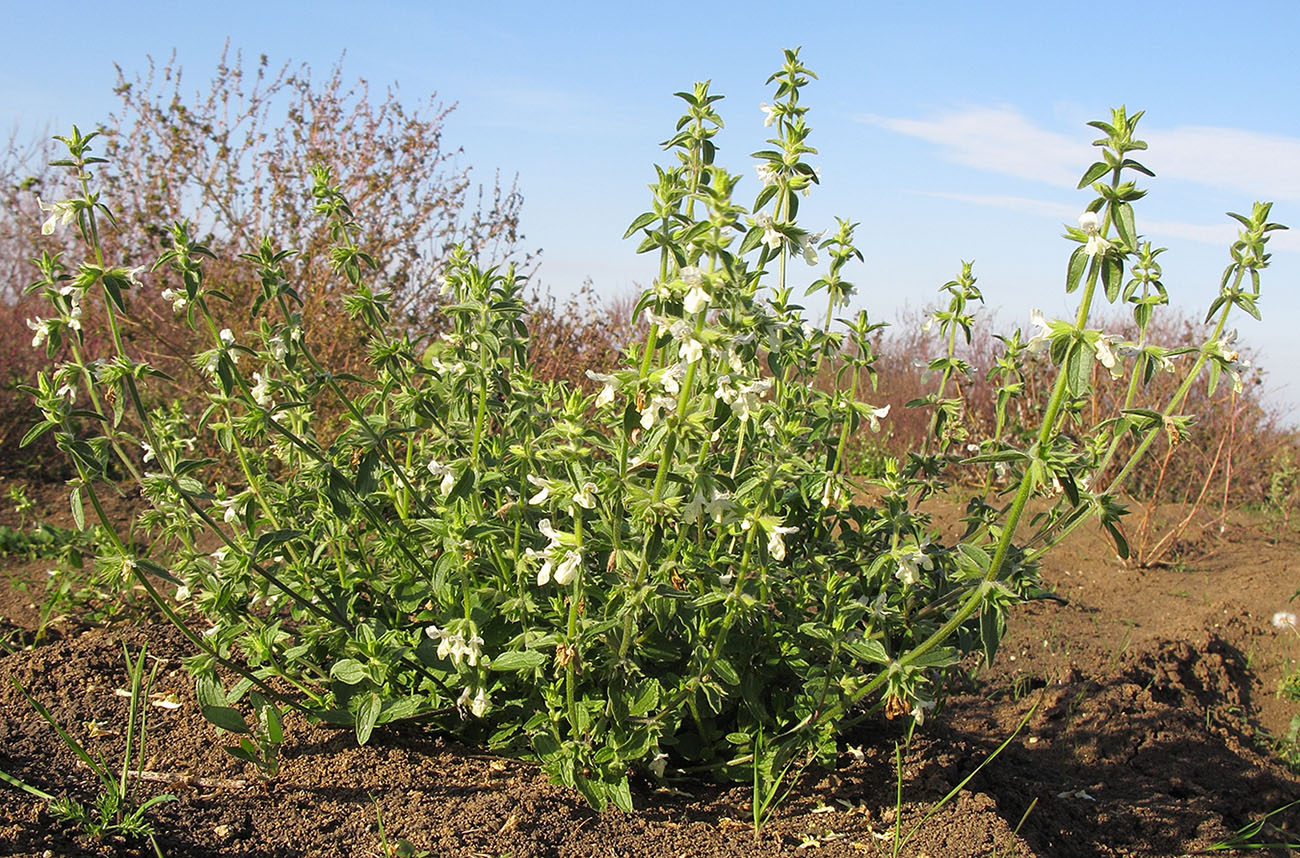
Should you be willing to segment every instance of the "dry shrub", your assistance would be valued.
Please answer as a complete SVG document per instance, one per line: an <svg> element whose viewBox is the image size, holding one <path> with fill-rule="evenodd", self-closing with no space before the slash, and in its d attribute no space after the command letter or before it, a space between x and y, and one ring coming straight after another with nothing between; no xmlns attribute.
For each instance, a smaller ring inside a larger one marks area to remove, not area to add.
<svg viewBox="0 0 1300 858"><path fill-rule="evenodd" d="M535 377L541 380L564 380L588 389L594 385L587 372L608 372L626 345L643 333L631 315L634 299L627 297L606 301L596 295L591 282L587 281L578 292L561 304L550 294L537 295L530 301L529 326L529 358Z"/></svg>
<svg viewBox="0 0 1300 858"><path fill-rule="evenodd" d="M1187 434L1179 436L1162 435L1149 453L1150 466L1133 475L1127 491L1138 499L1191 504L1200 500L1217 508L1268 506L1271 488L1275 493L1277 462L1300 449L1300 438L1283 424L1283 415L1264 399L1261 371L1255 369L1245 378L1242 393L1235 393L1226 375L1211 394L1205 374L1194 384L1180 413L1196 416ZM921 448L930 430L930 411L904 407L933 390L937 378L925 369L930 359L942 353L942 344L934 333L924 331L919 313L884 331L877 342L878 392L874 403L892 405L888 428L874 449L898 457ZM954 396L961 400L963 442L977 443L988 438L996 425L995 410L998 383L986 374L1006 347L989 333L987 325L977 326L970 345L959 340L959 356L972 364L972 374L956 381ZM1013 400L1002 440L1021 447L1030 440L1022 428L1037 425L1037 410L1052 377L1046 355L1030 356L1024 367L1024 394ZM1118 415L1127 391L1127 380L1114 380L1099 364L1094 365L1092 396L1078 405L1089 424ZM1147 339L1171 347L1199 347L1206 334L1202 326L1188 316L1172 311L1154 317ZM1132 407L1162 410L1177 388L1180 376L1158 372L1140 389ZM1127 340L1137 337L1132 319L1115 316L1094 324ZM1115 460L1126 461L1128 452L1122 446Z"/></svg>
<svg viewBox="0 0 1300 858"><path fill-rule="evenodd" d="M95 149L107 159L94 180L118 222L102 235L110 264L152 262L170 244L169 225L187 219L218 258L208 263L208 278L233 299L228 308L218 309L220 323L238 332L249 325L246 310L257 287L254 266L237 262L238 254L253 251L263 234L279 236L298 252L285 267L304 302L304 324L329 365L347 371L365 360L363 335L341 306L347 282L331 270L329 252L332 241L324 220L313 212L310 167L328 166L352 206L361 248L380 263L373 287L392 291L394 316L416 335L434 330L439 280L453 246L466 244L472 256L515 262L527 269L533 257L519 252L518 222L522 199L514 185L475 185L458 149L444 143L443 124L454 107L430 97L413 109L404 105L395 87L376 100L365 80L349 83L339 62L323 80L314 79L308 65L272 67L264 54L250 69L226 52L210 81L190 91L175 56L161 67L149 60L146 73L131 78L120 70L114 91L121 105L101 130ZM13 462L22 456L14 444L27 424L26 398L12 390L12 380L30 381L40 356L31 353L20 291L34 277L27 261L44 249L54 253L73 246L75 235L40 236L36 193L48 201L68 197L65 174L47 166L56 151L47 133L44 140L26 145L12 138L0 164L4 207L0 217L5 387L0 393L0 457ZM179 288L170 271L141 276L146 288L128 296L124 335L134 353L178 378L173 392L184 400L200 381L186 361L211 334L190 332L160 295L165 287ZM82 322L89 337L102 330L103 320L89 316Z"/></svg>

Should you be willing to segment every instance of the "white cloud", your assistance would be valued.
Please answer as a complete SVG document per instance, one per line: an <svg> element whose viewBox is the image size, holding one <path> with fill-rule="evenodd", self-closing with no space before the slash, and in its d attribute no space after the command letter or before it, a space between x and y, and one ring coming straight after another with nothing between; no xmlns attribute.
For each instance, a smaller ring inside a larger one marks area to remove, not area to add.
<svg viewBox="0 0 1300 858"><path fill-rule="evenodd" d="M926 120L865 115L859 120L935 144L947 160L979 169L1063 187L1074 187L1084 168L1096 158L1090 145L1097 133L1084 127L1068 135L1042 127L1018 109L1006 106L975 107L946 111ZM1242 194L1249 200L1300 200L1300 138L1229 128L1186 126L1163 129L1140 124L1138 138L1147 140L1151 148L1134 156L1157 173L1160 180L1185 181Z"/></svg>
<svg viewBox="0 0 1300 858"><path fill-rule="evenodd" d="M921 191L922 195L1011 210L1038 216L1059 220L1063 223L1073 223L1079 212L1076 207L1051 201L1008 195L986 195L949 192Z"/></svg>
<svg viewBox="0 0 1300 858"><path fill-rule="evenodd" d="M939 145L947 160L976 168L1065 187L1074 187L1087 164L1091 163L1090 140L1081 135L1075 138L1039 127L1014 108L1007 106L970 108L945 112L927 120L884 117L870 114L859 117L862 121Z"/></svg>
<svg viewBox="0 0 1300 858"><path fill-rule="evenodd" d="M1183 126L1170 129L1153 129L1143 136L1151 146L1143 160L1160 178L1185 180L1242 193L1259 200L1300 200L1300 138L1254 132L1241 129L1194 126Z"/></svg>

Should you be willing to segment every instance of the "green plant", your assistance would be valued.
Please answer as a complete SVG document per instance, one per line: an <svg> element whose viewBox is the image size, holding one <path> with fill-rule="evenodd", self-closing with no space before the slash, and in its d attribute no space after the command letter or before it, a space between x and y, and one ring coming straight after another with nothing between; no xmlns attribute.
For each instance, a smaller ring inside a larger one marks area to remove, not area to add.
<svg viewBox="0 0 1300 858"><path fill-rule="evenodd" d="M229 705L248 691L251 683L241 683L228 694L210 677L199 677L196 692L203 716L220 729L239 735L238 745L223 747L226 752L239 759L254 766L265 779L272 779L279 775L279 748L283 741L282 713L274 703L258 691L249 691L249 699L254 711L253 724L249 724L238 710Z"/></svg>
<svg viewBox="0 0 1300 858"><path fill-rule="evenodd" d="M397 838L391 844L388 840L379 804L372 795L371 799L375 806L377 829L383 858L424 858L430 854L430 850L418 850L405 838Z"/></svg>
<svg viewBox="0 0 1300 858"><path fill-rule="evenodd" d="M1266 508L1271 514L1280 518L1284 527L1289 526L1291 513L1300 498L1300 469L1295 460L1295 452L1293 447L1288 446L1276 452L1272 461L1272 469L1270 473L1266 501Z"/></svg>
<svg viewBox="0 0 1300 858"><path fill-rule="evenodd" d="M1115 110L1080 185L1093 193L1069 240L1066 288L1080 299L1073 321L1031 316L1039 330L1015 354L1044 353L1054 368L1036 426L1021 439L988 439L971 455L953 421L949 393L973 371L954 352L973 324L974 272L968 263L950 284L937 394L916 404L932 426L924 447L884 461L870 483L847 474L849 439L888 420L890 408L870 400L878 326L865 311L837 320L853 289L845 268L860 257L851 220L815 233L798 223L799 201L819 183L802 94L814 75L788 50L765 112L773 135L755 156L761 186L751 206L734 201L740 178L715 163L719 98L704 82L679 95L686 108L666 146L678 163L657 169L651 205L626 231L658 258L658 275L634 308L646 324L619 364L589 373L594 389L538 379L531 368L524 283L513 269L484 268L464 249L450 255L437 336L394 315L381 261L365 249L360 220L327 165L313 169L311 194L347 310L366 333L366 366L343 372L326 364L289 263L295 253L265 236L238 258L256 273L247 330L221 326L229 297L207 273L219 254L184 221L165 231L169 245L148 271L106 260L103 234L114 218L91 185L93 134L62 137L78 193L49 205L49 229L75 224L84 258L40 257L34 285L53 311L31 324L52 356L65 344L68 357L30 387L44 416L27 440L51 431L76 467L71 506L89 505L108 532L96 565L135 580L188 637L199 653L189 661L211 714L253 689L278 708L352 727L361 743L380 725L416 717L490 747L534 755L556 781L578 789L593 805L631 808L630 770L687 772L755 783L756 828L773 806L790 764L832 761L841 730L869 716L921 718L967 653L996 656L1010 605L1038 595L1038 558L1083 521L1097 518L1124 551L1119 494L1158 435L1190 421L1180 410L1200 374L1238 373L1224 328L1234 308L1253 314L1270 231L1267 203L1244 217L1203 344L1184 353L1182 382L1159 410L1134 408L1094 426L1083 409L1097 365L1141 383L1170 351L1140 340L1126 359L1119 336L1089 326L1094 302L1148 295L1157 273L1135 227L1137 115ZM120 334L147 280L164 292L204 348L194 355L207 405L197 414L150 405L161 371L139 359ZM963 535L945 541L921 504L950 490L945 476L955 466L994 473L968 505ZM99 499L104 482L120 471L138 483L151 506L138 520L150 543L122 539ZM76 321L92 300L106 320L109 352L90 356ZM193 628L158 591L159 581L183 588L210 627ZM816 325L795 298L800 284L827 303ZM1017 534L1033 497L1046 500L1023 542ZM217 677L221 667L240 677L229 692ZM805 280L795 266L822 262L827 265Z"/></svg>
<svg viewBox="0 0 1300 858"><path fill-rule="evenodd" d="M57 797L31 786L4 772L0 772L0 779L47 802L50 811L62 821L75 823L82 831L98 840L115 836L146 839L159 858L162 854L154 837L154 828L147 818L148 810L161 802L177 800L173 794L163 794L138 802L131 777L143 773L146 757L147 707L142 705L147 699L158 669L157 662L146 675L145 670L146 647L142 647L137 658L133 659L124 645L130 689L125 746L119 771L115 774L100 754L92 755L58 723L46 707L29 694L16 678L11 677L12 682L32 707L56 732L62 741L100 780L100 790L89 807L71 796Z"/></svg>
<svg viewBox="0 0 1300 858"><path fill-rule="evenodd" d="M1205 854L1216 852L1262 849L1283 849L1292 850L1300 848L1300 838L1295 833L1279 827L1270 822L1272 818L1300 804L1300 801L1294 801L1279 807L1248 823L1237 830L1229 837L1209 847L1198 854ZM1274 838L1269 841L1263 838Z"/></svg>
<svg viewBox="0 0 1300 858"><path fill-rule="evenodd" d="M28 513L35 508L35 504L26 493L26 486L22 484L16 484L8 488L6 493L10 501L14 503L13 510L19 517L19 529L25 529Z"/></svg>
<svg viewBox="0 0 1300 858"><path fill-rule="evenodd" d="M798 760L789 756L793 748L789 746L778 746L774 749L766 744L761 726L753 740L751 811L751 818L754 835L757 839L770 816L795 787L803 772L814 759L810 756L806 758L791 777L790 772Z"/></svg>
<svg viewBox="0 0 1300 858"><path fill-rule="evenodd" d="M1041 695L1039 699L1028 709L1010 735L959 782L939 801L930 806L925 814L904 835L902 824L902 795L903 791L902 750L903 745L910 742L912 735L911 728L904 743L895 743L896 783L896 799L893 836L891 847L891 856L897 858L901 851L935 814L963 790L970 781L986 766L999 756L1002 751L1012 742L1029 721L1037 710L1043 699ZM1036 802L1036 798L1025 812L1017 826L1017 832Z"/></svg>
<svg viewBox="0 0 1300 858"><path fill-rule="evenodd" d="M94 553L95 536L93 532L64 528L43 522L31 528L24 526L16 529L8 526L0 526L0 555L22 555L29 559L44 558L55 559L62 563L80 565L83 555Z"/></svg>

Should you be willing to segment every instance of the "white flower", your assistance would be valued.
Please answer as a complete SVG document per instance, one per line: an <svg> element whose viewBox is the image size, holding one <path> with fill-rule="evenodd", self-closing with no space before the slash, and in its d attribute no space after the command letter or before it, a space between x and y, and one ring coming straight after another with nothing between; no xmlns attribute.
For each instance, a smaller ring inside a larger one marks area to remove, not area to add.
<svg viewBox="0 0 1300 858"><path fill-rule="evenodd" d="M450 632L440 629L435 625L429 625L425 630L429 637L440 641L437 651L438 658L448 658L458 667L463 660L469 667L475 667L481 656L481 646L483 641L476 631L472 631L469 640L457 632Z"/></svg>
<svg viewBox="0 0 1300 858"><path fill-rule="evenodd" d="M38 317L35 319L27 318L26 324L34 333L32 341L32 348L38 348L44 344L49 334L49 322Z"/></svg>
<svg viewBox="0 0 1300 858"><path fill-rule="evenodd" d="M817 246L825 234L825 230L819 233L811 233L805 234L798 238L795 254L803 256L808 265L816 265L818 260Z"/></svg>
<svg viewBox="0 0 1300 858"><path fill-rule="evenodd" d="M664 775L668 758L666 753L660 752L648 763L648 768L653 775L657 778L662 778Z"/></svg>
<svg viewBox="0 0 1300 858"><path fill-rule="evenodd" d="M672 336L679 341L679 355L682 365L688 365L700 359L703 355L704 343L695 337L693 326L684 319L678 319L672 323L669 329Z"/></svg>
<svg viewBox="0 0 1300 858"><path fill-rule="evenodd" d="M237 495L230 498L216 501L217 505L224 509L223 520L227 523L232 523L236 521L241 513L243 508L244 502L241 496Z"/></svg>
<svg viewBox="0 0 1300 858"><path fill-rule="evenodd" d="M895 574L905 587L916 583L919 577L920 570L929 571L933 569L933 560L926 552L922 548L906 552L899 559L899 567Z"/></svg>
<svg viewBox="0 0 1300 858"><path fill-rule="evenodd" d="M1100 224L1096 212L1086 211L1078 217L1079 228L1088 235L1085 252L1090 258L1110 248L1111 243L1100 235Z"/></svg>
<svg viewBox="0 0 1300 858"><path fill-rule="evenodd" d="M770 105L764 102L760 104L760 109L765 113L764 126L769 127L773 125L777 117L777 105Z"/></svg>
<svg viewBox="0 0 1300 858"><path fill-rule="evenodd" d="M1280 611L1272 615L1271 623L1275 628L1280 629L1296 630L1298 626L1298 622L1297 617L1294 613L1285 611Z"/></svg>
<svg viewBox="0 0 1300 858"><path fill-rule="evenodd" d="M595 494L597 487L593 482L585 482L582 486L580 491L573 496L574 503L583 508L589 510L594 508L595 504Z"/></svg>
<svg viewBox="0 0 1300 858"><path fill-rule="evenodd" d="M1027 349L1032 353L1038 353L1049 344L1052 331L1051 325L1039 309L1032 309L1030 319L1031 323L1039 327L1039 333L1035 334L1027 343Z"/></svg>
<svg viewBox="0 0 1300 858"><path fill-rule="evenodd" d="M1119 365L1111 346L1111 339L1105 335L1100 335L1094 347L1096 360L1104 365L1114 378L1119 378L1123 373L1123 369Z"/></svg>
<svg viewBox="0 0 1300 858"><path fill-rule="evenodd" d="M568 585L578 572L581 562L581 553L576 550L568 550L564 558L554 572L554 579L556 584L562 586Z"/></svg>
<svg viewBox="0 0 1300 858"><path fill-rule="evenodd" d="M253 398L257 404L264 407L270 403L270 396L268 388L268 379L263 378L258 372L253 372L253 378L255 382L250 392Z"/></svg>
<svg viewBox="0 0 1300 858"><path fill-rule="evenodd" d="M776 561L783 561L786 555L786 547L784 543L784 536L798 531L798 527L791 526L791 527L777 525L770 528L767 546L768 551Z"/></svg>
<svg viewBox="0 0 1300 858"><path fill-rule="evenodd" d="M759 179L764 187L776 184L778 180L777 172L770 163L765 162L754 165Z"/></svg>
<svg viewBox="0 0 1300 858"><path fill-rule="evenodd" d="M653 396L641 411L640 425L643 429L648 431L655 423L661 411L667 409L673 409L677 403L675 398L671 396Z"/></svg>
<svg viewBox="0 0 1300 858"><path fill-rule="evenodd" d="M219 334L219 338L223 345L228 346L232 345L234 343L235 337L229 328L223 328Z"/></svg>
<svg viewBox="0 0 1300 858"><path fill-rule="evenodd" d="M746 422L757 412L761 405L761 398L770 388L772 383L770 379L761 379L736 389L730 399L727 398L728 392L720 385L716 394L730 405L734 415L742 422Z"/></svg>
<svg viewBox="0 0 1300 858"><path fill-rule="evenodd" d="M151 462L155 457L155 452L152 446L147 442L141 442L141 446L144 453L143 458L143 462Z"/></svg>
<svg viewBox="0 0 1300 858"><path fill-rule="evenodd" d="M771 215L766 212L760 212L754 216L754 224L760 227L764 230L763 241L770 249L774 251L779 249L784 238L781 232L777 230L776 225Z"/></svg>
<svg viewBox="0 0 1300 858"><path fill-rule="evenodd" d="M538 492L528 499L527 503L530 505L539 505L545 502L549 496L549 485L546 481L531 474L527 475L527 481L533 485L539 488Z"/></svg>
<svg viewBox="0 0 1300 858"><path fill-rule="evenodd" d="M871 431L877 433L881 431L880 420L888 416L892 405L886 405L882 407L871 409L868 414L869 423Z"/></svg>
<svg viewBox="0 0 1300 858"><path fill-rule="evenodd" d="M687 367L686 362L679 362L659 372L659 381L666 393L676 395L680 390L680 381Z"/></svg>
<svg viewBox="0 0 1300 858"><path fill-rule="evenodd" d="M72 201L60 201L53 204L46 204L37 196L38 205L43 212L49 212L50 216L42 225L41 231L43 235L50 235L59 227L65 226L76 217L76 209Z"/></svg>
<svg viewBox="0 0 1300 858"><path fill-rule="evenodd" d="M729 493L712 487L707 497L698 489L682 510L686 521L691 524L699 522L705 513L717 524L721 524L732 506L729 500Z"/></svg>
<svg viewBox="0 0 1300 858"><path fill-rule="evenodd" d="M820 500L823 507L829 508L838 506L843 498L843 487L831 478L826 480Z"/></svg>
<svg viewBox="0 0 1300 858"><path fill-rule="evenodd" d="M604 385L596 400L595 406L600 407L613 401L616 391L616 379L614 375L610 374L598 373L588 369L586 372L587 377Z"/></svg>
<svg viewBox="0 0 1300 858"><path fill-rule="evenodd" d="M727 345L727 362L732 371L738 373L742 371L744 367L743 360L734 342Z"/></svg>
<svg viewBox="0 0 1300 858"><path fill-rule="evenodd" d="M430 460L427 467L432 476L443 477L440 486L440 491L445 495L454 487L456 480L456 476L453 470L448 466L442 464L435 460Z"/></svg>
<svg viewBox="0 0 1300 858"><path fill-rule="evenodd" d="M697 283L690 290L683 299L683 308L686 313L693 314L697 313L708 306L710 302L710 295L703 289L701 284Z"/></svg>
<svg viewBox="0 0 1300 858"><path fill-rule="evenodd" d="M553 550L561 545L563 535L554 529L549 518L541 520L538 526L539 531L550 540L550 544L547 550Z"/></svg>
<svg viewBox="0 0 1300 858"><path fill-rule="evenodd" d="M178 313L184 310L188 304L188 299L185 292L180 291L167 288L162 290L161 295L163 299L172 303L173 311Z"/></svg>
<svg viewBox="0 0 1300 858"><path fill-rule="evenodd" d="M480 687L468 706L469 710L475 717L480 718L484 717L490 708L490 700L484 688Z"/></svg>

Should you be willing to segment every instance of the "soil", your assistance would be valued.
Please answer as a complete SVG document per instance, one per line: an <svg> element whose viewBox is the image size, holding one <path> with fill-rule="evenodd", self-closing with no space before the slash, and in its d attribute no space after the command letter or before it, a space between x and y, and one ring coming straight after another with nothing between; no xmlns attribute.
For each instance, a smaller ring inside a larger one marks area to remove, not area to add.
<svg viewBox="0 0 1300 858"><path fill-rule="evenodd" d="M1279 680L1300 655L1300 635L1269 623L1296 593L1300 537L1265 520L1241 514L1178 544L1171 564L1142 571L1119 562L1101 537L1081 531L1047 561L1044 582L1063 598L1018 607L994 667L964 675L942 711L932 713L902 752L901 831L918 830L897 854L929 858L986 855L1056 858L1186 855L1209 849L1264 814L1300 798L1300 779L1273 753L1296 708L1275 695ZM200 715L180 660L189 653L181 636L162 622L90 626L71 616L57 621L43 641L32 646L46 561L0 558L0 678L15 677L77 738L110 761L120 759L126 710L123 647L147 649L160 665L156 691L180 701L179 709L150 708L145 795L171 792L179 798L151 809L159 845L166 856L382 856L377 813L390 843L400 836L431 856L660 856L891 855L896 825L896 744L906 739L898 723L868 722L846 738L836 771L808 772L756 838L750 822L749 789L684 783L674 792L634 783L635 814L598 813L526 762L494 757L414 729L379 731L364 748L348 733L288 719L281 776L268 783L222 751L216 731ZM95 780L7 681L0 684L0 769L51 793L93 798ZM90 841L54 819L42 802L0 783L0 856L109 856L153 854L142 842ZM35 487L43 520L66 524L64 489ZM1289 831L1300 830L1300 811L1294 808L1268 820ZM983 762L987 764L946 803L941 800ZM1177 519L1181 510L1159 510L1157 525ZM0 524L19 524L6 507ZM1300 838L1275 831L1263 840Z"/></svg>

